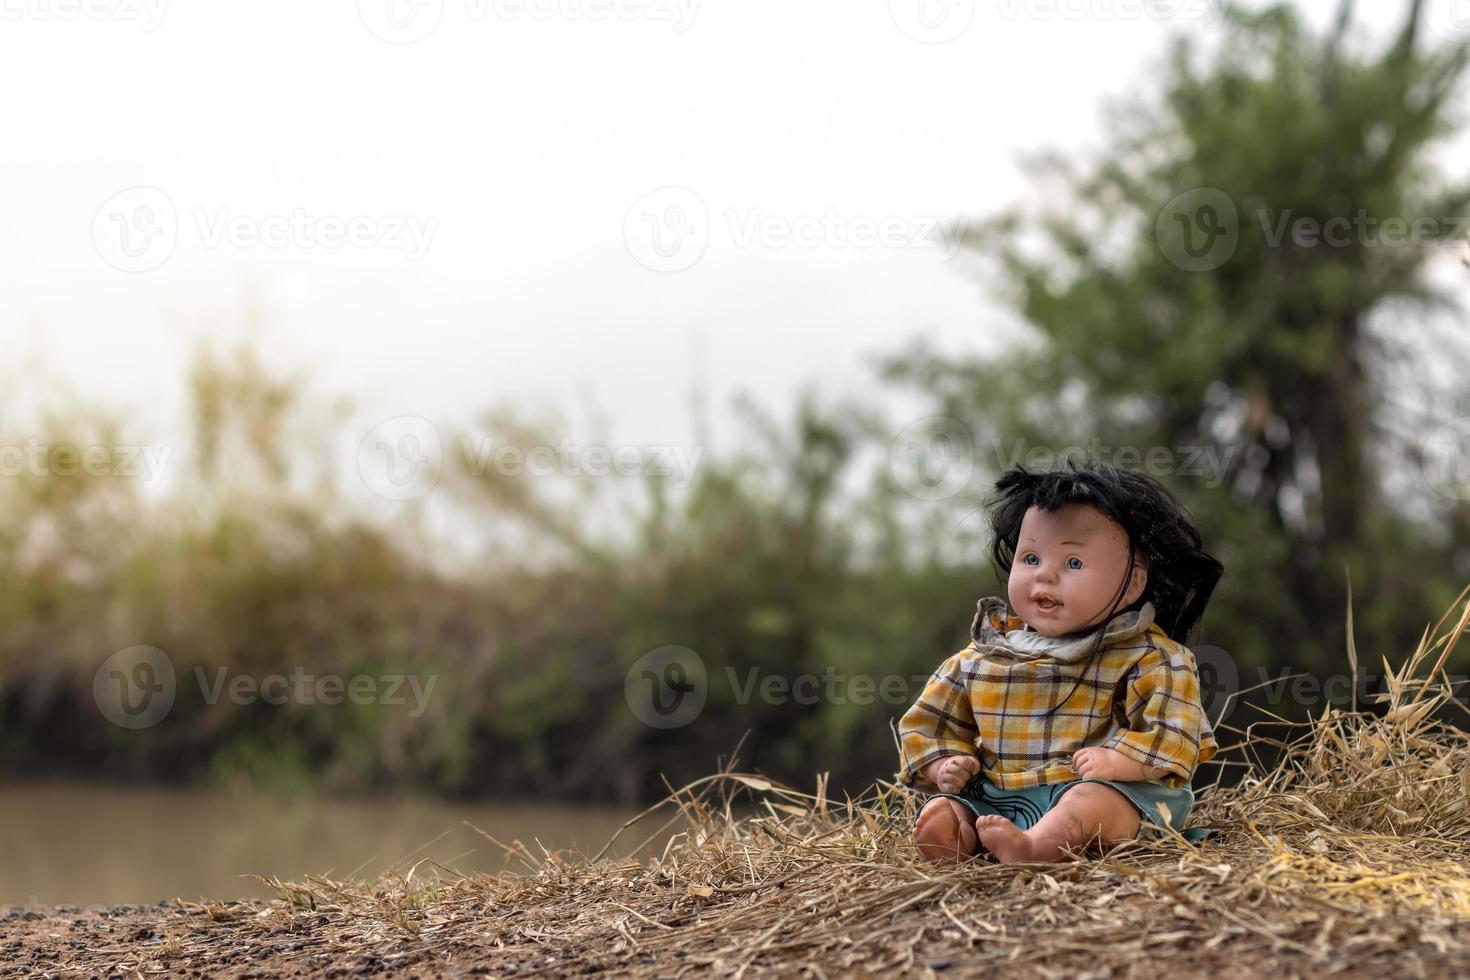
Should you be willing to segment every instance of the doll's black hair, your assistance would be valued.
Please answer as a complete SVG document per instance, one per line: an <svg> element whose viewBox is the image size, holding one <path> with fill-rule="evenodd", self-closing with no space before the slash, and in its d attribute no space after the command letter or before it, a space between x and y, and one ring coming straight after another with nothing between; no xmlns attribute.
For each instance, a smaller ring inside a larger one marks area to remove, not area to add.
<svg viewBox="0 0 1470 980"><path fill-rule="evenodd" d="M1061 468L1035 473L1019 465L1009 468L995 484L995 493L987 503L992 540L992 556L998 569L1008 576L1014 562L1022 519L1032 506L1054 513L1071 502L1091 505L1122 528L1129 542L1128 570L1138 558L1147 570L1146 587L1129 609L1153 602L1156 622L1169 637L1182 645L1197 625L1224 570L1221 563L1203 550L1202 539L1188 510L1167 489L1148 475L1092 459L1079 463L1069 456ZM1098 625L1088 664L1101 648L1107 623L1113 618L1126 591L1129 575L1125 572L1106 615ZM1071 698L1070 692L1054 709Z"/></svg>
<svg viewBox="0 0 1470 980"><path fill-rule="evenodd" d="M1027 510L1034 506L1053 513L1069 503L1088 503L1119 525L1128 537L1131 559L1141 557L1149 573L1146 588L1136 603L1154 602L1156 621L1169 637L1183 644L1199 621L1223 570L1221 563L1203 550L1201 537L1187 509L1164 487L1149 476L1104 462L1090 461L1079 464L1069 456L1063 467L1047 472L1031 472L1021 465L1010 468L995 485L996 494L990 502L989 524L993 535L992 554L998 568L1009 575L1014 559L1021 524ZM1126 576L1118 591L1117 600L1126 593Z"/></svg>

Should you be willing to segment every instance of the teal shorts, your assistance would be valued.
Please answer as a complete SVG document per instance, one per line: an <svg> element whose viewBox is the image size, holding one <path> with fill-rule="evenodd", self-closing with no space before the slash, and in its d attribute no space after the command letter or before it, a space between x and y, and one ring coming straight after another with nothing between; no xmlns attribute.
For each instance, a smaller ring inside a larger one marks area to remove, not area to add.
<svg viewBox="0 0 1470 980"><path fill-rule="evenodd" d="M1082 783L1099 782L1112 787L1124 795L1140 814L1141 820L1173 829L1191 843L1197 843L1210 835L1213 829L1204 827L1183 829L1194 800L1193 790L1187 785L1173 790L1159 783L1143 781L1117 781L1081 778L1065 782L1015 789L998 789L982 774L976 776L957 794L937 793L932 796L957 800L976 815L998 814L1010 820L1021 830L1029 829L1054 807L1067 790ZM1141 840L1165 836L1158 830L1141 822L1138 835Z"/></svg>

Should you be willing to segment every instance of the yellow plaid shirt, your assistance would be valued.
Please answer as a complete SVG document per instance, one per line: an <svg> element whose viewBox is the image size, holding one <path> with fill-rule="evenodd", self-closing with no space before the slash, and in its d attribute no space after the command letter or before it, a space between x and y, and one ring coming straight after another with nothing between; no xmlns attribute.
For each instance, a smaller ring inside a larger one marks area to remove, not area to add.
<svg viewBox="0 0 1470 980"><path fill-rule="evenodd" d="M1008 790L1081 778L1070 766L1071 755L1084 746L1110 747L1142 764L1167 770L1158 782L1173 789L1188 784L1197 766L1217 755L1218 747L1201 702L1198 670L1192 653L1155 626L1153 604L1120 614L1107 624L1103 647L1088 665L1086 653L1096 631L1079 637L1047 638L1028 629L998 596L979 600L970 645L941 664L899 724L902 783L913 786L926 765L947 755L975 755L991 784ZM1045 712L1071 690L1080 673L1084 677L1068 701L1048 717Z"/></svg>

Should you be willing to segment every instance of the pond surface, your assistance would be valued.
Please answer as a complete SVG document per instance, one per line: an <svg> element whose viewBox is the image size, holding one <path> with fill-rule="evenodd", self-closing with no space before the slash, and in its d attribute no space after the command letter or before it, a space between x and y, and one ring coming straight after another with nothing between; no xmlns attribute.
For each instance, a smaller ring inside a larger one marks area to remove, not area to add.
<svg viewBox="0 0 1470 980"><path fill-rule="evenodd" d="M242 796L214 790L47 785L0 785L0 905L72 905L153 903L169 897L187 900L276 897L276 893L249 874L292 880L309 874L370 879L393 864L404 870L426 858L465 874L527 868L467 825L466 821L507 844L519 838L539 858L542 848L595 854L636 810L402 799L336 800ZM610 853L626 857L676 813L663 809L624 832ZM658 854L677 826L659 835L640 855ZM425 862L416 874L432 874L434 867Z"/></svg>

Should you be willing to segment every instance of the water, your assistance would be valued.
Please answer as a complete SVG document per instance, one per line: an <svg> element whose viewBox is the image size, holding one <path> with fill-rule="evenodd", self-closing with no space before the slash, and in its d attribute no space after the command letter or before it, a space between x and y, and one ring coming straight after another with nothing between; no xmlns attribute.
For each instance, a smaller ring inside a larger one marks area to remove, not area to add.
<svg viewBox="0 0 1470 980"><path fill-rule="evenodd" d="M0 786L0 904L76 905L153 903L163 899L232 899L276 897L273 891L247 874L292 880L308 874L373 877L395 862L402 870L426 857L465 874L526 869L518 859L507 863L504 852L463 823L467 821L508 844L518 838L540 857L537 839L548 848L596 854L622 823L638 811L545 805L462 804L428 800L358 800L282 799L233 795L220 791L54 785ZM610 853L626 856L674 814L660 811L626 831ZM658 854L672 830L661 835L650 848ZM417 874L431 873L433 866L423 863Z"/></svg>

